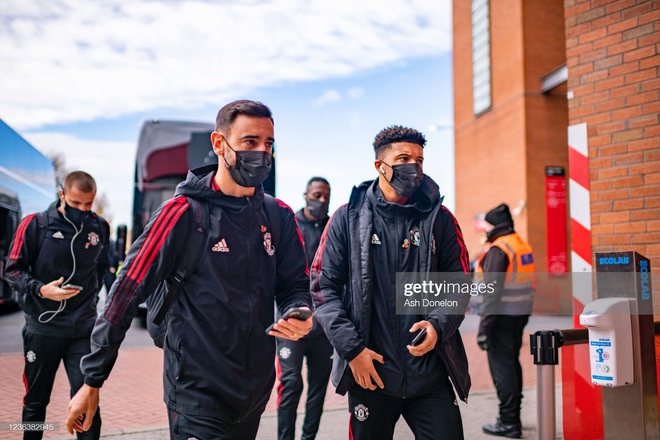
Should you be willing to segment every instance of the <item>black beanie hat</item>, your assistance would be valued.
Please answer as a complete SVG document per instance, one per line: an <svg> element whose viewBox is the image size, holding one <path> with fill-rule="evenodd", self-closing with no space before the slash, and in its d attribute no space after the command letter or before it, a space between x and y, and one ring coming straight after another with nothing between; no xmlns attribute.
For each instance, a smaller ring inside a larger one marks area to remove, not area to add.
<svg viewBox="0 0 660 440"><path fill-rule="evenodd" d="M485 221L494 226L501 226L507 224L513 227L513 220L509 208L507 204L502 203L488 212L485 217Z"/></svg>

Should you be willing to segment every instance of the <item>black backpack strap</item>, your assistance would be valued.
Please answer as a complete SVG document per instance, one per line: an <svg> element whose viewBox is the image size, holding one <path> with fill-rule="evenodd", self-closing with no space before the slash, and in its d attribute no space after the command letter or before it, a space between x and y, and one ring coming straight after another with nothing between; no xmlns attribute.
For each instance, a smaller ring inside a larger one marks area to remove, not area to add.
<svg viewBox="0 0 660 440"><path fill-rule="evenodd" d="M188 279L203 256L205 250L204 246L208 237L209 221L209 210L206 201L202 201L187 196L188 202L192 209L193 219L193 223L186 236L186 244L184 249L178 260L176 270L170 277L170 286L167 294L153 320L153 324L160 325L171 307L180 289L182 283Z"/></svg>
<svg viewBox="0 0 660 440"><path fill-rule="evenodd" d="M280 235L281 223L278 210L279 209L279 205L276 199L272 196L268 194L264 194L264 204L266 215L268 219L270 228L272 235L272 240L276 253L278 248Z"/></svg>
<svg viewBox="0 0 660 440"><path fill-rule="evenodd" d="M48 211L41 211L36 213L38 237L38 243L37 252L42 248L46 235L48 228L48 222L49 220Z"/></svg>

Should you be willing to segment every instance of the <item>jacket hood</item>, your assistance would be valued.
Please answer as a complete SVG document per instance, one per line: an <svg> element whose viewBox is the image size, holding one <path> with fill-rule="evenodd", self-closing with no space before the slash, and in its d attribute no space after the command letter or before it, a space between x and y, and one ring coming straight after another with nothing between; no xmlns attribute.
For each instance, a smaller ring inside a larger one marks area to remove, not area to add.
<svg viewBox="0 0 660 440"><path fill-rule="evenodd" d="M420 186L417 190L404 206L413 207L422 212L430 212L438 203L441 204L445 196L441 196L439 187L435 181L424 173L424 177ZM380 193L378 186L378 179L363 182L354 188L354 192L361 193L367 195L374 200L380 199L382 202L382 197L376 197L376 193Z"/></svg>
<svg viewBox="0 0 660 440"><path fill-rule="evenodd" d="M247 197L236 197L227 195L221 191L214 191L212 181L217 170L217 165L214 164L190 170L187 175L186 180L178 184L175 191L175 196L180 195L206 200L210 203L220 206L224 209L241 211L251 205L257 208L263 203L264 193L262 186L257 187L253 196Z"/></svg>

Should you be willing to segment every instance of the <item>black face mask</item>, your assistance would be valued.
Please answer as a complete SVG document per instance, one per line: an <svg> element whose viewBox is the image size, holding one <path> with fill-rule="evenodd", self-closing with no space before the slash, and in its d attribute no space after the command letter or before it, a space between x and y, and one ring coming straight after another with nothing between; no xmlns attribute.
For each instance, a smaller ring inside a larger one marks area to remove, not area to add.
<svg viewBox="0 0 660 440"><path fill-rule="evenodd" d="M408 163L391 166L382 161L382 163L391 168L393 172L392 177L389 182L392 187L397 193L403 197L410 198L420 186L423 180L423 171L420 165L416 163Z"/></svg>
<svg viewBox="0 0 660 440"><path fill-rule="evenodd" d="M65 208L64 206L65 218L67 219L77 226L81 225L91 212L89 211L83 211L76 208L72 207L65 202L64 201Z"/></svg>
<svg viewBox="0 0 660 440"><path fill-rule="evenodd" d="M272 162L272 154L265 151L237 151L233 149L225 139L225 141L230 149L235 152L236 160L234 166L230 166L224 157L223 158L228 167L230 174L235 182L239 185L245 187L257 187L263 183L270 173Z"/></svg>
<svg viewBox="0 0 660 440"><path fill-rule="evenodd" d="M326 219L328 216L328 209L329 205L328 201L324 202L318 199L311 199L307 201L307 210L310 215L316 219L320 221Z"/></svg>

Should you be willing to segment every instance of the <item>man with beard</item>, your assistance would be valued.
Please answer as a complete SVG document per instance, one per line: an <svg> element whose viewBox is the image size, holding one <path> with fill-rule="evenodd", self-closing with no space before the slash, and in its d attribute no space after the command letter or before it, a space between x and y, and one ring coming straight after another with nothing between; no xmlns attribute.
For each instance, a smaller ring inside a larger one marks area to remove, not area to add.
<svg viewBox="0 0 660 440"><path fill-rule="evenodd" d="M263 360L275 357L275 336L296 340L306 335L312 327L312 320L281 319L267 335L265 331L273 319L273 300L282 311L295 307L310 310L309 277L303 247L293 211L282 202L263 193L262 183L270 172L274 139L273 119L269 108L259 102L240 100L226 105L218 112L215 129L211 134L212 149L219 159L218 164L192 170L176 190L175 197L163 203L153 216L143 233L131 247L124 265L109 294L105 310L97 321L92 338L92 352L81 361L86 383L70 402L66 425L69 432L86 430L99 402L99 391L114 365L120 344L140 304L152 293L158 284L174 275L178 258L190 244L189 234L198 234L189 198L207 204L208 228L203 256L183 283L168 314L169 319L164 344L164 399L167 405L171 439L254 439L275 379L274 366Z"/></svg>

